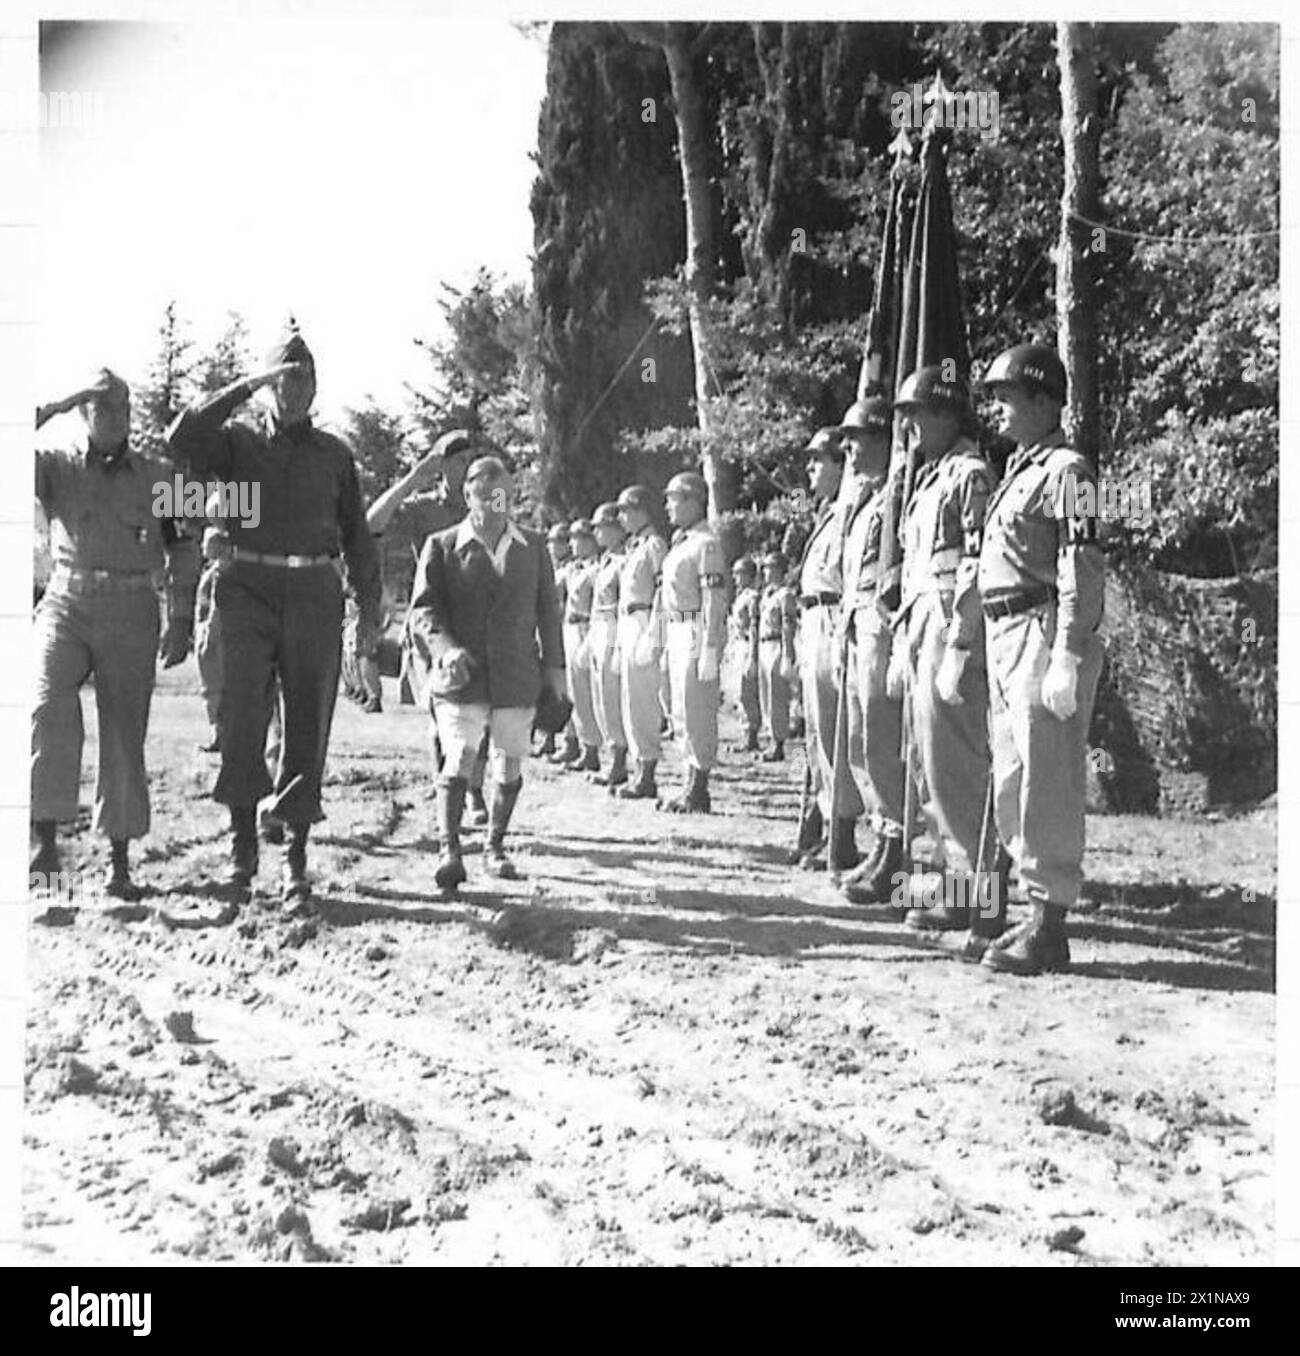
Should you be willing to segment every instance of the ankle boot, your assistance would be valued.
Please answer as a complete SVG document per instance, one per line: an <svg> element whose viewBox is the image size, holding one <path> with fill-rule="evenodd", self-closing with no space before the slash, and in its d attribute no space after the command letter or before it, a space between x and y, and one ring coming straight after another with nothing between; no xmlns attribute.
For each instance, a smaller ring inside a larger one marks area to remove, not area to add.
<svg viewBox="0 0 1300 1356"><path fill-rule="evenodd" d="M33 821L33 831L36 842L35 850L30 861L29 870L31 876L42 878L33 883L35 888L51 888L52 879L61 875L61 861L57 846L57 826L54 820Z"/></svg>
<svg viewBox="0 0 1300 1356"><path fill-rule="evenodd" d="M256 808L231 808L230 813L232 837L229 883L239 889L248 891L258 868L258 846Z"/></svg>
<svg viewBox="0 0 1300 1356"><path fill-rule="evenodd" d="M125 838L115 838L110 840L110 865L105 884L105 894L113 898L130 901L137 900L142 892L132 881L130 876L128 848L129 840Z"/></svg>
<svg viewBox="0 0 1300 1356"><path fill-rule="evenodd" d="M644 760L638 762L636 779L628 785L622 787L617 793L620 799L630 800L639 799L657 799L658 791L655 776L656 760Z"/></svg>
<svg viewBox="0 0 1300 1356"><path fill-rule="evenodd" d="M556 748L556 737L554 731L546 735L542 744L537 752L537 756L548 758L555 754Z"/></svg>
<svg viewBox="0 0 1300 1356"><path fill-rule="evenodd" d="M503 879L514 880L519 879L520 873L505 852L504 841L522 785L522 777L513 782L495 785L490 812L487 852L485 858L485 868L488 873Z"/></svg>
<svg viewBox="0 0 1300 1356"><path fill-rule="evenodd" d="M906 871L902 838L881 835L878 840L879 851L862 868L844 881L844 894L849 901L856 904L889 903L897 887L896 876Z"/></svg>
<svg viewBox="0 0 1300 1356"><path fill-rule="evenodd" d="M708 787L708 770L691 766L689 770L687 786L682 795L667 802L665 808L674 813L711 813L711 800Z"/></svg>
<svg viewBox="0 0 1300 1356"><path fill-rule="evenodd" d="M435 871L435 882L443 892L453 891L467 879L461 855L460 831L468 786L464 777L443 777L439 787L438 800L442 853Z"/></svg>
<svg viewBox="0 0 1300 1356"><path fill-rule="evenodd" d="M970 931L961 951L962 958L972 962L980 961L992 943L1007 931L1008 877L1010 862L1009 856L1004 850L999 853L993 870L977 877L977 892L972 904Z"/></svg>
<svg viewBox="0 0 1300 1356"><path fill-rule="evenodd" d="M564 747L551 756L550 762L560 765L566 765L577 759L580 754L581 747L575 734L571 733L566 736Z"/></svg>
<svg viewBox="0 0 1300 1356"><path fill-rule="evenodd" d="M1069 967L1070 955L1065 925L1066 907L1035 899L1033 917L990 943L983 954L983 965L1001 972L1030 976L1052 971L1062 971Z"/></svg>
<svg viewBox="0 0 1300 1356"><path fill-rule="evenodd" d="M568 772L599 772L600 768L599 752L597 746L590 744L583 746L581 754L573 760L566 764L564 770Z"/></svg>
<svg viewBox="0 0 1300 1356"><path fill-rule="evenodd" d="M301 905L309 899L311 891L307 870L307 842L310 830L310 824L298 823L290 826L290 841L286 856L282 898L286 906Z"/></svg>
<svg viewBox="0 0 1300 1356"><path fill-rule="evenodd" d="M773 742L772 746L762 757L761 761L768 763L776 763L785 761L784 745L784 741L778 740Z"/></svg>
<svg viewBox="0 0 1300 1356"><path fill-rule="evenodd" d="M796 846L791 858L791 864L806 866L811 855L819 858L824 839L824 820L818 804L814 798L800 824Z"/></svg>
<svg viewBox="0 0 1300 1356"><path fill-rule="evenodd" d="M616 746L613 751L610 769L606 772L593 776L592 780L593 784L613 788L621 786L628 781L627 760L627 750L625 746Z"/></svg>

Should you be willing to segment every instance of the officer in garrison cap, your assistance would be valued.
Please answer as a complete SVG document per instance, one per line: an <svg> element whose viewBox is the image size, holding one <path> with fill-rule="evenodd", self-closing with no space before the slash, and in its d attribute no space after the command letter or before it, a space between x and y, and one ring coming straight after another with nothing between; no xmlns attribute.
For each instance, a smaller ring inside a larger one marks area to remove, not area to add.
<svg viewBox="0 0 1300 1356"><path fill-rule="evenodd" d="M1002 481L988 502L977 572L965 574L958 589L950 631L952 645L971 645L982 616L987 648L995 812L999 833L1017 861L1020 882L1033 909L1031 920L988 944L982 957L989 968L1026 975L1066 968L1070 959L1065 927L1066 911L1076 903L1082 881L1086 741L1104 650L1098 631L1103 609L1104 561L1096 539L1095 474L1089 460L1068 445L1059 421L1066 394L1065 370L1053 349L1038 345L1018 345L996 357L984 381L999 405L1000 431L1017 444Z"/></svg>
<svg viewBox="0 0 1300 1356"><path fill-rule="evenodd" d="M571 549L568 525L557 522L549 528L547 534L547 547L554 574L558 609L562 618L567 615L567 598L569 567L571 556ZM565 731L565 746L557 751L555 733L547 733L537 754L557 763L567 763L578 756L578 743L571 720Z"/></svg>
<svg viewBox="0 0 1300 1356"><path fill-rule="evenodd" d="M604 771L595 771L593 782L614 789L628 783L627 742L623 722L618 637L620 579L626 534L620 519L617 504L611 501L600 504L593 514L593 530L600 553L592 575L593 590L588 645L594 713L602 745L610 758L610 766Z"/></svg>
<svg viewBox="0 0 1300 1356"><path fill-rule="evenodd" d="M674 543L663 560L662 581L656 603L655 630L662 630L667 652L673 731L682 742L687 781L682 795L667 801L664 808L677 813L708 812L711 808L708 778L717 754L720 659L725 638L727 575L721 542L707 519L708 490L701 474L686 471L671 478L664 493L668 518L675 530Z"/></svg>
<svg viewBox="0 0 1300 1356"><path fill-rule="evenodd" d="M904 681L910 688L912 735L947 861L955 869L946 879L944 903L908 912L908 926L923 930L970 930L980 936L994 936L1004 928L1005 892L1000 878L991 884L989 906L974 906L976 872L988 866L991 852L983 813L988 789L987 694L982 627L974 626L956 642L949 629L956 585L976 569L993 472L976 444L963 430L970 416L966 385L944 364L922 367L903 382L895 402L908 434L923 460L899 530L903 549L902 594L891 659L893 691Z"/></svg>
<svg viewBox="0 0 1300 1356"><path fill-rule="evenodd" d="M762 722L762 712L759 699L758 572L755 560L749 556L741 556L732 567L733 595L729 621L729 649L735 656L734 666L738 673L738 703L745 722L745 738L738 751L747 753L759 751L759 732Z"/></svg>
<svg viewBox="0 0 1300 1356"><path fill-rule="evenodd" d="M261 521L231 525L232 559L216 583L215 604L221 625L223 686L221 766L213 796L230 809L232 833L231 882L241 900L248 896L258 865L256 806L274 789L276 813L291 827L282 898L287 909L299 911L310 897L306 847L311 825L322 819L321 784L338 687L342 645L343 585L337 563L341 551L358 605L358 653L372 653L379 633L381 592L378 557L362 503L356 466L345 442L313 424L310 411L316 395L315 359L292 321L261 374L236 382L179 415L167 434L173 456L188 474L206 480L245 482L260 486ZM283 696L283 751L274 788L264 760L269 689L278 674ZM257 429L232 420L235 411L263 386L271 390L272 408Z"/></svg>
<svg viewBox="0 0 1300 1356"><path fill-rule="evenodd" d="M807 751L817 798L800 832L800 847L805 849L803 864L810 868L819 865L819 838L824 825L830 838L830 858L839 869L852 869L858 861L853 828L864 807L847 762L837 771L841 780L835 800L840 813L831 823L832 790L836 773L834 752L838 701L837 664L837 636L843 588L841 569L844 519L837 502L847 451L837 426L817 430L805 449L810 487L821 511L804 547L798 578L801 615L799 646Z"/></svg>
<svg viewBox="0 0 1300 1356"><path fill-rule="evenodd" d="M772 745L762 756L762 761L772 763L785 761L785 743L790 734L790 711L791 681L796 673L795 641L798 624L798 597L786 580L787 562L781 552L769 552L761 558L763 587L758 600L757 615L760 711Z"/></svg>
<svg viewBox="0 0 1300 1356"><path fill-rule="evenodd" d="M623 799L656 799L658 795L655 773L661 750L660 664L664 647L652 624L653 605L667 546L652 522L653 495L645 486L635 485L622 490L617 502L619 518L627 534L619 575L618 641L623 723L630 751L636 762L636 776L616 793Z"/></svg>
<svg viewBox="0 0 1300 1356"><path fill-rule="evenodd" d="M847 448L856 490L845 532L843 562L844 602L840 624L848 646L845 676L861 732L860 747L853 752L860 758L863 786L875 833L873 850L856 870L840 879L846 898L855 903L885 902L891 897L898 873L906 869L903 859L904 774L901 753L902 702L887 691L887 673L893 638L878 600L878 570L883 526L890 492L887 483L894 416L891 401L875 395L856 402L845 412L840 431Z"/></svg>
<svg viewBox="0 0 1300 1356"><path fill-rule="evenodd" d="M85 424L85 442L75 450L37 452L34 492L49 522L52 570L35 618L37 665L35 703L32 716L31 811L36 850L31 863L32 886L54 888L61 871L56 835L58 822L76 819L83 736L79 689L93 673L99 724L99 761L92 826L110 840L111 861L105 889L109 895L129 900L139 894L129 874L128 842L147 833L151 818L144 746L157 660L169 668L183 661L190 648L198 571L196 545L156 511L158 487L172 482L172 467L129 448L130 394L125 381L103 368L92 385L36 411L37 429L53 417L79 408ZM166 626L161 635L156 585L163 581L166 560Z"/></svg>
<svg viewBox="0 0 1300 1356"><path fill-rule="evenodd" d="M573 725L578 751L564 765L565 771L598 772L600 768L599 751L601 736L596 718L593 698L592 667L588 640L591 623L595 578L598 565L599 551L592 522L586 519L577 519L569 526L569 536L572 556L568 566L564 628L565 655L570 693L574 705Z"/></svg>

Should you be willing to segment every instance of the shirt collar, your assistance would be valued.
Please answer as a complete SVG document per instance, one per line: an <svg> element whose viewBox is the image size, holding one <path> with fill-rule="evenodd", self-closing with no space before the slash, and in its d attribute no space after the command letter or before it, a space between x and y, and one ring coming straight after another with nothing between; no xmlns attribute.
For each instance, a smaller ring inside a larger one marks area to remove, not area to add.
<svg viewBox="0 0 1300 1356"><path fill-rule="evenodd" d="M471 519L467 515L458 526L455 541L455 550L462 550L471 542L476 541L488 549L486 544L475 529ZM503 553L505 543L513 542L526 546L526 539L512 519L507 518L501 540L497 547L497 553Z"/></svg>

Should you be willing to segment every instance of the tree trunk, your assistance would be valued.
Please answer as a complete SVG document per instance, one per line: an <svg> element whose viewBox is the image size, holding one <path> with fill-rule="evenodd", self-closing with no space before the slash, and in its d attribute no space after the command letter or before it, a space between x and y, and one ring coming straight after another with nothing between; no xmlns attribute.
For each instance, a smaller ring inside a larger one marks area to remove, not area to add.
<svg viewBox="0 0 1300 1356"><path fill-rule="evenodd" d="M734 477L712 435L708 399L716 390L716 364L709 331L707 309L716 285L716 229L714 203L709 171L709 135L704 98L697 74L692 44L694 26L664 25L663 47L668 67L675 111L686 220L686 279L689 291L689 320L694 356L697 421L702 440L701 468L709 490L709 516L712 521L734 506Z"/></svg>
<svg viewBox="0 0 1300 1356"><path fill-rule="evenodd" d="M1064 180L1056 291L1059 344L1068 382L1069 402L1063 422L1072 445L1096 462L1099 452L1100 417L1097 382L1097 347L1094 255L1105 248L1104 233L1078 219L1099 220L1100 117L1098 111L1094 28L1091 24L1062 22L1057 24L1057 47L1060 78L1064 156Z"/></svg>

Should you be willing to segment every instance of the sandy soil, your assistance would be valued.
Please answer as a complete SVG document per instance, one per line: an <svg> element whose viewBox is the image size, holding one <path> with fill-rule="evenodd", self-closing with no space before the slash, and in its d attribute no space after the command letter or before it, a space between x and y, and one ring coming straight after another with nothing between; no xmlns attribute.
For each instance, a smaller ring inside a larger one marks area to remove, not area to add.
<svg viewBox="0 0 1300 1356"><path fill-rule="evenodd" d="M625 803L533 759L519 813L515 857L529 879L511 886L484 880L476 856L460 900L433 892L425 719L408 707L369 717L341 701L330 767L327 812L313 851L320 919L297 923L255 903L234 926L210 926L225 858L224 817L207 797L216 761L196 750L203 728L192 662L160 681L149 754L155 774L154 825L138 875L151 891L137 908L31 906L24 1197L27 1257L33 1262L304 1261L489 1264L1261 1264L1271 1260L1276 813L1184 822L1093 817L1086 905L1072 921L1073 973L1033 981L996 976L893 924L887 909L848 908L827 880L786 866L802 762L770 767L732 754L716 777L713 816L682 819ZM68 842L68 867L101 859L83 824ZM282 849L264 849L260 893L273 904Z"/></svg>

